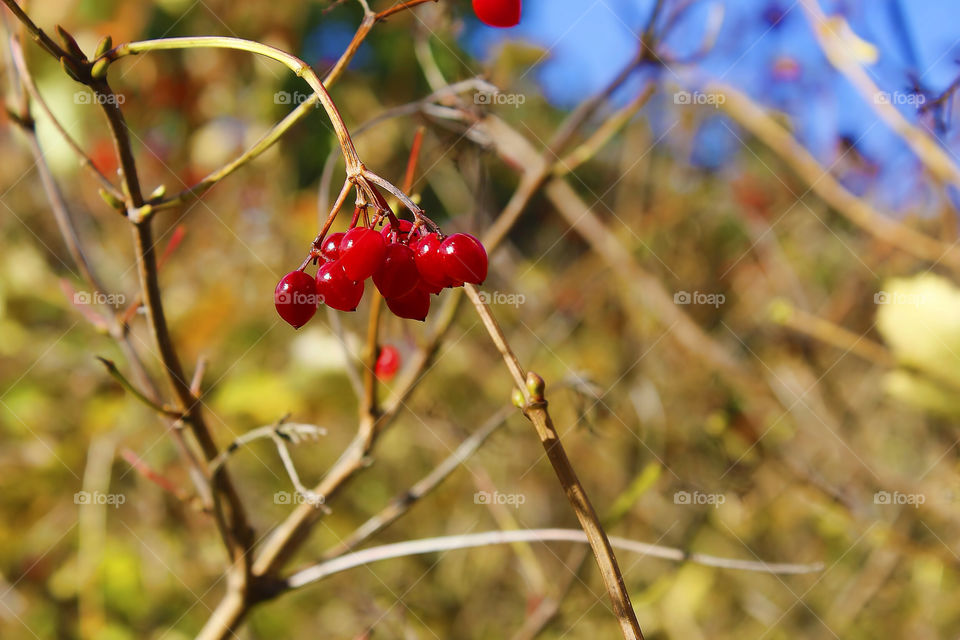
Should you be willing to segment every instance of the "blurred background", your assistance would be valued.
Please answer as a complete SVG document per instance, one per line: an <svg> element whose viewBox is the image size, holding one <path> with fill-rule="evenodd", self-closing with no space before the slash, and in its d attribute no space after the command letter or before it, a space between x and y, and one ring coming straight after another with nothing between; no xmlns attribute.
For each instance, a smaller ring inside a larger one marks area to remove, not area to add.
<svg viewBox="0 0 960 640"><path fill-rule="evenodd" d="M617 553L647 638L957 638L960 510L956 424L960 409L960 261L956 245L960 150L953 95L960 83L960 11L953 2L602 0L591 2L526 0L521 25L506 31L482 26L464 0L438 0L377 23L331 92L368 167L400 184L418 126L425 132L412 192L444 230L485 234L535 175L519 216L493 254L484 292L521 362L545 378L551 411L576 469L612 535L729 558L823 564L821 572L779 576ZM61 238L26 138L9 116L0 115L0 634L4 638L192 638L223 594L224 553L212 520L193 505L190 480L165 424L107 374L96 355L130 373L123 350L89 321L89 292ZM358 401L350 381L363 348L369 295L356 314L323 314L296 333L276 316L270 295L278 279L302 262L343 177L334 137L322 108L314 111L276 145L196 200L156 215L158 246L171 249L159 275L171 330L188 376L205 357L204 403L218 445L282 417L326 428L327 434L292 451L307 486L320 479L356 433ZM359 567L255 608L238 637L422 638L613 638L619 634L595 566L574 543L532 543L429 554ZM239 52L199 50L152 53L122 60L109 73L131 129L144 191L178 192L234 158L309 95L309 88L280 65ZM462 304L429 369L373 450L372 463L338 494L291 568L310 563L427 473L509 401L513 383L470 304ZM359 2L228 2L221 0L66 0L26 5L31 17L48 32L61 23L88 52L107 33L117 42L164 37L219 34L257 40L297 54L323 75L340 57L363 18ZM530 424L515 411L468 462L368 545L505 528L578 527ZM103 203L95 182L35 104L39 141L75 219L81 241L113 297L105 302L122 314L140 290L128 223ZM114 178L117 167L105 121L85 90L29 40L24 53L42 97L103 173ZM263 440L233 454L228 465L260 536L294 509L276 496L292 489L273 445ZM424 324L383 317L380 340L398 353L401 373L380 372L386 397L441 319L436 312ZM143 315L131 316L131 341L152 374L160 371ZM420 103L444 84L483 79L449 96ZM3 87L16 86L8 48L3 46ZM555 600L554 616L532 625L533 614ZM113 498L85 505L78 492ZM479 492L511 499L488 505Z"/></svg>

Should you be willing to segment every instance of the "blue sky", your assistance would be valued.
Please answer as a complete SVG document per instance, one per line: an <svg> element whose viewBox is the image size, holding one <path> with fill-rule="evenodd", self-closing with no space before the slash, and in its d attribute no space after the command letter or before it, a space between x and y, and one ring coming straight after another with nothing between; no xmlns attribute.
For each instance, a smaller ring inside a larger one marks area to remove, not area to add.
<svg viewBox="0 0 960 640"><path fill-rule="evenodd" d="M714 49L694 67L676 71L684 78L719 79L749 93L755 100L792 115L798 138L826 165L837 159L840 136L854 142L858 152L877 168L877 176L868 182L849 180L851 188L870 192L893 209L916 205L928 187L920 182L915 159L899 138L877 119L875 112L828 63L820 51L801 6L791 1L747 0L716 2L700 0L665 40L665 47L679 57L694 51L702 40L710 13L723 8L723 23ZM522 24L511 30L497 30L472 22L463 44L480 59L493 56L505 39L517 39L541 46L547 53L529 72L551 103L567 108L606 85L630 59L654 0L525 0ZM901 113L919 122L916 105L909 98L913 82L919 82L929 95L940 94L960 73L960 4L954 0L902 0L820 1L825 13L844 15L857 35L878 47L880 59L868 69L881 89L902 96ZM718 115L706 115L689 160L708 167L722 167L740 147L726 126L717 122ZM663 99L649 107L667 111L661 114L647 113L654 125L668 126L672 105ZM954 126L935 133L952 152L960 150ZM670 71L658 71L668 84L679 82Z"/></svg>

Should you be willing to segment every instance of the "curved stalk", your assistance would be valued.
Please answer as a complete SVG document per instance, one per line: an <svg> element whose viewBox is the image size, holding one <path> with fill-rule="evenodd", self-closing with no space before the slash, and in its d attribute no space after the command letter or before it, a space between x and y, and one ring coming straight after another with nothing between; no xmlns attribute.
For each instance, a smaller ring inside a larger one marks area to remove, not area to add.
<svg viewBox="0 0 960 640"><path fill-rule="evenodd" d="M211 48L241 50L260 55L281 62L310 85L327 114L333 126L346 162L348 175L352 177L363 172L363 166L355 149L348 130L336 106L319 77L305 61L293 55L274 47L257 42L238 38L213 36L171 38L139 41L120 45L99 58L113 61L122 57L151 51L202 48Z"/></svg>

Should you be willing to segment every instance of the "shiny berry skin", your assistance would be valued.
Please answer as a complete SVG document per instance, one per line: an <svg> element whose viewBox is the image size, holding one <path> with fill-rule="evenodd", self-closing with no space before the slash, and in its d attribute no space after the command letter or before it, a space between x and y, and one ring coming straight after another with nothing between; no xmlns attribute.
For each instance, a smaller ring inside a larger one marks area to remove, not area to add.
<svg viewBox="0 0 960 640"><path fill-rule="evenodd" d="M444 270L448 277L459 282L468 282L481 285L486 278L488 269L488 261L485 249L478 239L471 235L462 233L457 233L446 238L441 245L440 252L443 259Z"/></svg>
<svg viewBox="0 0 960 640"><path fill-rule="evenodd" d="M331 262L339 258L339 247L345 234L344 232L338 232L332 234L325 239L321 245L320 254L324 261Z"/></svg>
<svg viewBox="0 0 960 640"><path fill-rule="evenodd" d="M438 233L430 233L420 238L414 247L416 266L421 277L427 284L442 288L452 284L447 275L443 258L440 252L440 248L443 241Z"/></svg>
<svg viewBox="0 0 960 640"><path fill-rule="evenodd" d="M521 0L473 0L472 4L475 13L482 22L490 26L497 27L513 27L519 23L521 15Z"/></svg>
<svg viewBox="0 0 960 640"><path fill-rule="evenodd" d="M361 282L375 273L382 263L386 249L386 244L381 234L373 230L362 227L356 227L345 233L340 243L338 260L349 279Z"/></svg>
<svg viewBox="0 0 960 640"><path fill-rule="evenodd" d="M417 287L404 296L397 298L385 298L387 306L396 316L401 318L424 321L429 311L430 305L430 294L421 287Z"/></svg>
<svg viewBox="0 0 960 640"><path fill-rule="evenodd" d="M387 246L384 259L379 269L373 276L373 281L380 293L386 298L398 298L408 293L418 285L421 279L415 263L413 250L408 246L395 242Z"/></svg>
<svg viewBox="0 0 960 640"><path fill-rule="evenodd" d="M386 243L395 242L400 242L404 244L408 244L410 240L410 232L414 225L409 221L400 219L396 227L389 223L380 231Z"/></svg>
<svg viewBox="0 0 960 640"><path fill-rule="evenodd" d="M319 296L319 300L334 309L342 311L355 311L362 297L364 290L363 281L352 280L344 271L340 260L320 265L316 277L316 292Z"/></svg>
<svg viewBox="0 0 960 640"><path fill-rule="evenodd" d="M388 381L393 378L399 369L401 361L400 355L396 348L390 345L385 345L381 350L377 359L374 370L377 378L381 380Z"/></svg>
<svg viewBox="0 0 960 640"><path fill-rule="evenodd" d="M275 290L275 306L280 317L296 329L306 324L316 312L318 299L315 279L302 271L293 271L284 276L280 281Z"/></svg>

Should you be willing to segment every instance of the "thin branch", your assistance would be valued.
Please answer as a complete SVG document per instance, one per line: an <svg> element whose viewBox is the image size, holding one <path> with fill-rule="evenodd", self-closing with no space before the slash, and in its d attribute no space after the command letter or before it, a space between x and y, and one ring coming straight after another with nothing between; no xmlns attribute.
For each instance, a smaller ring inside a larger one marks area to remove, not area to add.
<svg viewBox="0 0 960 640"><path fill-rule="evenodd" d="M257 42L238 38L211 36L199 36L148 40L123 44L104 54L102 58L113 61L127 55L134 55L151 51L202 48L232 49L253 53L281 62L310 85L327 114L333 126L347 164L347 173L351 176L362 172L362 164L353 145L349 132L335 104L318 76L306 62L295 56L279 49Z"/></svg>
<svg viewBox="0 0 960 640"><path fill-rule="evenodd" d="M38 44L56 59L60 60L69 59L71 56L31 20L22 10L14 0L3 0L3 2L24 26Z"/></svg>
<svg viewBox="0 0 960 640"><path fill-rule="evenodd" d="M454 550L518 542L562 542L589 543L588 535L578 529L530 529L506 531L494 531L412 540L374 547L342 556L296 572L285 580L285 586L290 589L297 589L317 582L337 573L383 560ZM757 572L780 575L797 575L821 572L824 568L823 564L770 563L719 557L641 542L614 536L609 541L616 548L650 557L727 569Z"/></svg>
<svg viewBox="0 0 960 640"><path fill-rule="evenodd" d="M409 1L399 3L387 9L378 12L375 16L376 21L382 21L395 14L412 8L421 4L428 2L436 2L439 0L407 0Z"/></svg>
<svg viewBox="0 0 960 640"><path fill-rule="evenodd" d="M185 202L192 197L199 197L220 181L257 157L276 143L285 133L311 113L318 101L316 93L301 103L247 150L225 165L207 175L196 184L154 205L155 210L171 207ZM343 52L335 65L323 80L324 86L328 88L339 78L372 28L373 23L368 24L366 19L358 29L347 49ZM393 13L392 8L380 13ZM410 8L415 4L405 3L410 5L402 8ZM416 4L433 0L420 0ZM382 18L378 15L378 20Z"/></svg>
<svg viewBox="0 0 960 640"><path fill-rule="evenodd" d="M176 420L180 420L185 417L182 413L173 408L161 405L148 397L142 392L131 384L118 369L113 361L99 356L95 356L104 366L109 374L128 392L145 405L161 415Z"/></svg>
<svg viewBox="0 0 960 640"><path fill-rule="evenodd" d="M435 489L454 471L465 461L471 457L506 421L514 411L510 406L496 413L467 438L449 455L420 480L408 489L395 496L386 506L335 545L324 552L321 558L327 560L340 556L355 548L371 537L384 530L412 508L416 503Z"/></svg>
<svg viewBox="0 0 960 640"><path fill-rule="evenodd" d="M231 456L243 447L259 439L271 439L279 437L285 440L289 439L293 444L298 444L306 439L315 440L327 433L325 428L311 424L295 423L286 422L289 416L284 416L274 424L250 430L234 440L215 458L208 462L208 467L211 475L224 465Z"/></svg>
<svg viewBox="0 0 960 640"><path fill-rule="evenodd" d="M533 372L525 373L511 349L501 328L474 286L468 283L464 288L523 396L525 402L523 413L532 423L569 501L591 546L624 638L642 640L643 636L613 550L596 513L566 454L547 408L547 403L543 395L544 382Z"/></svg>
<svg viewBox="0 0 960 640"><path fill-rule="evenodd" d="M18 39L13 35L9 40L13 63L21 81L30 97L39 105L61 137L78 157L81 166L92 174L109 194L118 200L123 200L123 195L114 185L99 169L77 142L66 130L41 95L28 69L23 56L23 51Z"/></svg>

